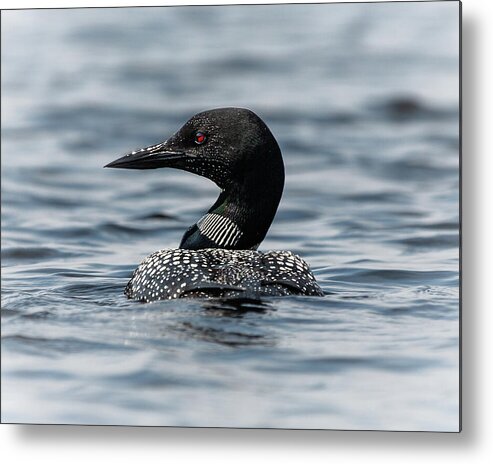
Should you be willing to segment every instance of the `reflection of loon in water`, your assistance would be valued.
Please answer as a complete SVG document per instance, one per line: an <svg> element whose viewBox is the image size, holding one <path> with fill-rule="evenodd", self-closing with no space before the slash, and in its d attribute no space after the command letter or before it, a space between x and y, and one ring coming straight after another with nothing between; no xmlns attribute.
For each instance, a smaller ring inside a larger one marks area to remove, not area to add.
<svg viewBox="0 0 493 464"><path fill-rule="evenodd" d="M261 296L304 295L319 296L323 293L305 261L290 251L269 251L264 253L256 251L268 231L280 201L284 184L284 165L278 144L264 122L250 110L238 108L223 108L203 112L194 116L175 134L165 142L135 151L110 163L106 167L137 169L147 169L170 167L184 170L209 178L222 189L216 202L200 220L186 231L178 249L163 249L148 256L135 271L124 291L129 298L145 301L186 297L240 297L253 298Z"/></svg>

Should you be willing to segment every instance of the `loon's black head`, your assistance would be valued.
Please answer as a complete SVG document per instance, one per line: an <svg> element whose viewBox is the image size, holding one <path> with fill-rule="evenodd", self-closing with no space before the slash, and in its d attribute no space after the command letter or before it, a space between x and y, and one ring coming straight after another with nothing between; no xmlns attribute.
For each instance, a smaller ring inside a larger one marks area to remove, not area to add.
<svg viewBox="0 0 493 464"><path fill-rule="evenodd" d="M201 232L208 233L215 240L207 240L196 231L189 230L182 241L182 247L194 248L215 247L244 248L255 247L262 241L272 221L281 197L284 184L284 167L280 150L274 137L264 122L251 110L240 108L221 108L202 112L195 115L184 124L180 130L163 142L130 153L110 163L106 167L137 169L152 169L164 167L176 168L197 174L212 180L221 188L222 193L209 212L227 219L238 228L242 235L235 243L231 240L224 244L219 243L220 231L211 231L209 225ZM196 229L201 229L199 222Z"/></svg>
<svg viewBox="0 0 493 464"><path fill-rule="evenodd" d="M242 108L221 108L202 112L195 115L184 124L181 129L165 141L130 153L110 163L106 167L134 169L151 169L168 167L186 170L210 179L225 190L239 183L254 172L261 172L267 169L278 170L270 175L283 177L282 160L277 142L264 122L252 111Z"/></svg>

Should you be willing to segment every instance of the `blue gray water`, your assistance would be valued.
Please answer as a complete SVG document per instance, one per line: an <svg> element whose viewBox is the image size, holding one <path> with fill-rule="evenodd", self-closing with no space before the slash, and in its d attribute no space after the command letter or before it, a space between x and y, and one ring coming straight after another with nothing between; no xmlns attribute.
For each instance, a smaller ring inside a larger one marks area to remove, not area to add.
<svg viewBox="0 0 493 464"><path fill-rule="evenodd" d="M2 155L1 159L2 331L2 420L13 422L417 430L457 430L459 414L459 231L458 2L431 3L181 8L68 10L2 12ZM195 112L219 106L247 106L259 114L270 127L282 147L287 171L285 192L276 219L261 249L288 249L307 259L327 296L268 299L256 303L186 300L142 304L126 300L122 291L134 268L148 254L163 247L176 247L185 229L204 213L219 194L215 185L204 179L174 170L134 171L104 170L101 166L132 149L164 140Z"/></svg>

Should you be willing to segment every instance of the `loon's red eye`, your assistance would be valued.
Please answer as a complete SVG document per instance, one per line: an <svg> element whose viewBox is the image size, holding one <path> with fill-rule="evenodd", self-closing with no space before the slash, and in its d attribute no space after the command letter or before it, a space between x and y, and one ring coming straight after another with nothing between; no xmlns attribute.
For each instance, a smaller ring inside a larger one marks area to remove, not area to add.
<svg viewBox="0 0 493 464"><path fill-rule="evenodd" d="M195 136L195 143L201 145L199 144L203 144L206 140L206 136L205 134L201 132L197 132Z"/></svg>

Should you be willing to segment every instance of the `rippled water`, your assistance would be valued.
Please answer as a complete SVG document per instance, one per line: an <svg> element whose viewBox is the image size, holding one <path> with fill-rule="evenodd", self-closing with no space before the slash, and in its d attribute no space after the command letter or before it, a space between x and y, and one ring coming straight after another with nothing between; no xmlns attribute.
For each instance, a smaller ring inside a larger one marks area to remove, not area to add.
<svg viewBox="0 0 493 464"><path fill-rule="evenodd" d="M2 12L2 312L2 421L24 422L207 426L433 430L457 430L459 417L459 235L458 2L438 3L68 10ZM127 151L163 140L197 111L219 106L247 106L264 118L282 147L287 173L285 193L276 219L261 249L288 249L308 260L327 295L323 298L297 297L266 299L260 302L183 300L144 304L125 300L122 291L134 268L149 253L164 247L176 247L185 229L206 211L218 195L217 188L207 180L175 170L111 171L101 167Z"/></svg>

